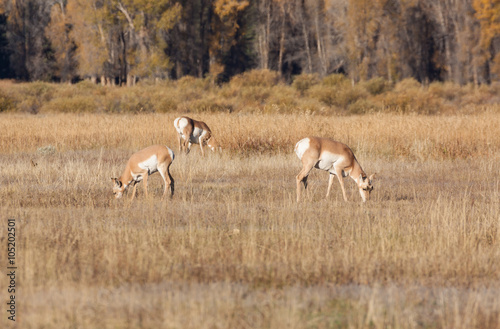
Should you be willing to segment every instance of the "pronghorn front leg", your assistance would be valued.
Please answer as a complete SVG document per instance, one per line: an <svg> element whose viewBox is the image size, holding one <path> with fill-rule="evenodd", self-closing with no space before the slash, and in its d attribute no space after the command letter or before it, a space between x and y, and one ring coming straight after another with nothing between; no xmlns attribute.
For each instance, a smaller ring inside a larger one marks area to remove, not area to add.
<svg viewBox="0 0 500 329"><path fill-rule="evenodd" d="M204 135L200 136L198 140L199 142L200 147L202 156L204 156L203 145L204 140L204 136L202 136Z"/></svg>
<svg viewBox="0 0 500 329"><path fill-rule="evenodd" d="M336 176L332 173L331 172L329 176L328 187L326 197L327 198L328 198L331 190L332 184L333 186L334 176Z"/></svg>
<svg viewBox="0 0 500 329"><path fill-rule="evenodd" d="M342 174L342 169L338 168L335 168L336 175L338 179L341 186L342 191L344 200L347 202L348 201L347 198L345 190L343 177Z"/></svg>
<svg viewBox="0 0 500 329"><path fill-rule="evenodd" d="M145 173L143 177L143 181L144 187L145 196L147 199L148 195L147 182L149 174L150 173Z"/></svg>
<svg viewBox="0 0 500 329"><path fill-rule="evenodd" d="M184 140L183 147L183 148L186 154L188 154L190 151L191 144L188 137Z"/></svg>
<svg viewBox="0 0 500 329"><path fill-rule="evenodd" d="M136 193L137 181L134 181L134 184L132 192L131 200L133 200L135 196Z"/></svg>

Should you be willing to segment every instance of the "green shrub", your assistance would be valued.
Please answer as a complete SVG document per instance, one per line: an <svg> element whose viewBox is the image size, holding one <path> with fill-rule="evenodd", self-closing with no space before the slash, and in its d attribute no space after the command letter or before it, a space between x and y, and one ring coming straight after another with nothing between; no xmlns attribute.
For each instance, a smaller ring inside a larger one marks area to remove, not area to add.
<svg viewBox="0 0 500 329"><path fill-rule="evenodd" d="M185 89L206 90L210 89L211 85L208 79L204 79L196 78L192 76L185 76L177 80L176 84L178 88Z"/></svg>
<svg viewBox="0 0 500 329"><path fill-rule="evenodd" d="M442 100L434 96L430 93L420 88L416 89L412 88L403 91L400 87L399 92L393 92L382 95L379 99L383 106L384 110L389 112L408 113L431 114L435 114L440 113L443 109L442 104Z"/></svg>
<svg viewBox="0 0 500 329"><path fill-rule="evenodd" d="M345 108L351 104L356 102L359 99L367 98L369 96L367 92L361 87L357 85L353 87L339 88L336 90L335 105L336 105L342 108Z"/></svg>
<svg viewBox="0 0 500 329"><path fill-rule="evenodd" d="M40 109L43 103L41 102L39 98L33 96L29 96L27 95L18 105L19 111L27 113L36 114L40 112Z"/></svg>
<svg viewBox="0 0 500 329"><path fill-rule="evenodd" d="M377 95L382 93L388 90L390 90L390 85L385 79L381 77L377 77L361 83L361 86L372 95Z"/></svg>
<svg viewBox="0 0 500 329"><path fill-rule="evenodd" d="M335 111L330 107L325 106L323 103L317 100L312 98L308 98L304 97L305 98L299 98L297 101L297 108L293 110L304 114L322 114L324 115L329 114L333 114Z"/></svg>
<svg viewBox="0 0 500 329"><path fill-rule="evenodd" d="M217 99L213 97L209 97L211 98L206 98L195 100L183 102L177 105L177 109L179 112L186 113L192 113L215 112L233 112L233 105L229 103L222 100Z"/></svg>
<svg viewBox="0 0 500 329"><path fill-rule="evenodd" d="M345 75L341 74L332 74L323 78L322 84L328 86L332 87L339 86L351 85L350 81Z"/></svg>
<svg viewBox="0 0 500 329"><path fill-rule="evenodd" d="M354 102L348 105L347 112L350 114L364 114L372 112L376 112L380 111L380 105L375 102L369 99L363 98L359 98L361 99L358 99Z"/></svg>
<svg viewBox="0 0 500 329"><path fill-rule="evenodd" d="M84 80L75 84L74 86L78 92L90 92L94 91L98 89L104 89L103 86L96 84L89 80Z"/></svg>
<svg viewBox="0 0 500 329"><path fill-rule="evenodd" d="M180 102L174 97L169 96L171 95L158 95L158 97L154 97L150 100L151 102L153 112L164 113L175 111L176 111Z"/></svg>
<svg viewBox="0 0 500 329"><path fill-rule="evenodd" d="M239 95L244 103L250 102L251 103L255 103L264 104L271 94L271 88L267 87L259 86L248 86L240 90L240 95Z"/></svg>
<svg viewBox="0 0 500 329"><path fill-rule="evenodd" d="M336 87L331 87L323 85L316 85L309 90L308 95L313 98L317 99L329 106L335 106L340 108L345 109L351 104L355 102L359 99L368 97L368 93L361 87L357 85L353 87L349 85L338 86Z"/></svg>
<svg viewBox="0 0 500 329"><path fill-rule="evenodd" d="M236 86L229 83L225 84L223 84L219 89L217 93L220 97L228 99L229 98L234 98L239 96L241 89L241 88Z"/></svg>
<svg viewBox="0 0 500 329"><path fill-rule="evenodd" d="M413 78L407 78L395 84L394 91L397 92L403 92L412 89L420 89L423 87L422 86L418 81Z"/></svg>
<svg viewBox="0 0 500 329"><path fill-rule="evenodd" d="M0 112L14 110L16 102L15 101L12 97L8 95L1 90L0 91Z"/></svg>
<svg viewBox="0 0 500 329"><path fill-rule="evenodd" d="M45 82L33 82L27 83L22 85L22 94L34 97L40 102L44 102L48 101L53 98L55 92L58 87L54 84L52 84Z"/></svg>
<svg viewBox="0 0 500 329"><path fill-rule="evenodd" d="M87 112L91 113L96 111L96 105L93 99L83 95L76 95L73 97L58 97L51 100L45 104L41 108L41 112L51 112L74 113L83 113Z"/></svg>
<svg viewBox="0 0 500 329"><path fill-rule="evenodd" d="M464 94L463 90L460 85L449 82L434 82L429 85L428 90L430 94L436 97L442 98L446 100L451 101L455 100L460 97Z"/></svg>
<svg viewBox="0 0 500 329"><path fill-rule="evenodd" d="M279 107L280 112L284 112L289 113L295 111L297 108L299 98L295 89L289 86L283 85L279 85L272 88L269 96L266 102L266 108L274 105Z"/></svg>
<svg viewBox="0 0 500 329"><path fill-rule="evenodd" d="M323 103L328 106L334 106L336 103L336 97L337 95L335 91L331 86L325 85L316 85L311 87L308 91L307 96L314 99L321 101Z"/></svg>
<svg viewBox="0 0 500 329"><path fill-rule="evenodd" d="M301 95L304 95L304 92L311 88L311 87L320 83L319 78L317 74L302 74L294 77L292 85L296 90L300 92Z"/></svg>
<svg viewBox="0 0 500 329"><path fill-rule="evenodd" d="M270 87L274 86L278 84L280 80L280 75L278 72L269 70L251 70L235 76L230 80L229 85L236 87Z"/></svg>
<svg viewBox="0 0 500 329"><path fill-rule="evenodd" d="M143 94L139 95L138 93L128 93L121 96L120 105L120 112L129 112L133 113L144 112L153 112L153 107L151 103L151 98Z"/></svg>

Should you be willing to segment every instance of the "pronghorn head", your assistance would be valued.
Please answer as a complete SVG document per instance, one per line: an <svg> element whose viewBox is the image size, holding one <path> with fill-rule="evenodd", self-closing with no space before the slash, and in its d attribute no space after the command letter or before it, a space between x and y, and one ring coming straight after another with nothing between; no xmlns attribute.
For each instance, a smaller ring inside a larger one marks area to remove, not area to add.
<svg viewBox="0 0 500 329"><path fill-rule="evenodd" d="M125 185L117 178L112 178L110 179L114 182L113 189L113 193L116 199L117 199L121 198L125 189Z"/></svg>
<svg viewBox="0 0 500 329"><path fill-rule="evenodd" d="M365 203L368 199L369 201L370 193L373 189L372 181L375 175L375 174L370 175L369 177L363 176L361 173L357 181L357 182L361 196L363 200Z"/></svg>
<svg viewBox="0 0 500 329"><path fill-rule="evenodd" d="M213 151L219 150L220 151L222 150L221 147L217 141L214 137L211 137L207 142L207 146Z"/></svg>

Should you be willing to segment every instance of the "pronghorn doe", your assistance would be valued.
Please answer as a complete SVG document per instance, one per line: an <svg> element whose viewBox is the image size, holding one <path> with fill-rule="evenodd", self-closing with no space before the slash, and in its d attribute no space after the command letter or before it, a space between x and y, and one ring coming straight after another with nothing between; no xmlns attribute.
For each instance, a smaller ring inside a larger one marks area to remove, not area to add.
<svg viewBox="0 0 500 329"><path fill-rule="evenodd" d="M165 197L168 185L170 187L171 195L172 197L174 193L174 181L169 170L174 158L174 154L172 150L166 146L162 145L152 145L133 154L128 161L127 165L120 178L112 178L114 183L113 190L116 199L121 198L123 193L131 183L133 186L133 190L131 200L134 199L136 191L136 184L142 180L144 181L144 190L147 198L147 182L148 176L158 171L161 175L164 181L164 192L162 198Z"/></svg>
<svg viewBox="0 0 500 329"><path fill-rule="evenodd" d="M189 153L192 144L199 144L201 149L202 156L204 156L203 145L206 144L213 152L216 149L220 149L219 145L212 133L210 129L205 123L201 121L197 121L185 116L181 116L174 120L174 126L178 133L179 151L185 150L187 155Z"/></svg>
<svg viewBox="0 0 500 329"><path fill-rule="evenodd" d="M302 162L303 168L296 177L297 185L297 202L300 201L301 192L300 183L304 183L304 188L307 188L307 179L309 174L313 167L330 172L326 197L328 197L334 180L334 176L337 176L342 190L344 200L347 201L347 198L344 186L343 177L350 176L357 184L363 203L369 199L370 193L373 189L372 180L375 174L368 177L359 164L351 149L345 144L326 138L312 137L308 137L299 141L295 147L295 152Z"/></svg>

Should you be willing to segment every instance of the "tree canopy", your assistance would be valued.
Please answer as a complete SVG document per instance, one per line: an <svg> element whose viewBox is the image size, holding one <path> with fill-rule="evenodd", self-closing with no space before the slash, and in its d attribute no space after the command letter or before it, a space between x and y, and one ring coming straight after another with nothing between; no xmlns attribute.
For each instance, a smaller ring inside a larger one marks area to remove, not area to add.
<svg viewBox="0 0 500 329"><path fill-rule="evenodd" d="M321 77L334 73L344 73L354 82L380 77L392 82L412 77L422 82L438 80L459 83L489 83L500 79L500 1L490 0L208 0L0 0L0 78L11 78L28 81L39 80L69 82L84 78L111 84L133 84L139 79L177 79L187 75L210 78L215 82L227 81L234 75L250 69L270 69L278 72L286 80L299 73L312 73Z"/></svg>

